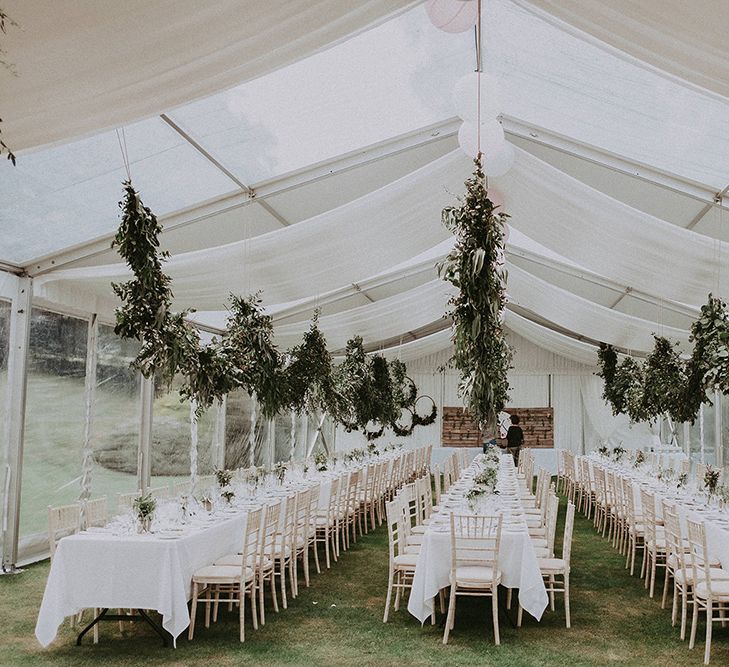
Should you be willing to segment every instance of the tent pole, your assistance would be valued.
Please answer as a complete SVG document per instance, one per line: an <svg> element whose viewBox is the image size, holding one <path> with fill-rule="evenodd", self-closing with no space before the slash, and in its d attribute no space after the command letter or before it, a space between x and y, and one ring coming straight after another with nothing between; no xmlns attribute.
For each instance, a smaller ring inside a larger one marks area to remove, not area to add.
<svg viewBox="0 0 729 667"><path fill-rule="evenodd" d="M91 489L93 462L93 428L94 406L97 383L98 337L98 316L94 313L89 320L87 338L87 354L85 372L84 400L85 404L84 429L84 435L82 455L82 471L80 495L81 507L80 527L86 529L86 502L91 498Z"/></svg>
<svg viewBox="0 0 729 667"><path fill-rule="evenodd" d="M715 408L714 413L714 435L715 465L720 468L723 468L723 453L722 430L722 394L718 389L714 389L714 404Z"/></svg>
<svg viewBox="0 0 729 667"><path fill-rule="evenodd" d="M140 423L140 429L138 443L138 464L137 468L138 480L138 488L144 496L145 495L150 484L151 476L151 461L150 454L152 434L154 390L154 379L141 377Z"/></svg>
<svg viewBox="0 0 729 667"><path fill-rule="evenodd" d="M226 439L226 422L227 400L227 395L224 395L216 404L217 411L214 434L214 440L213 444L214 450L214 466L219 469L225 469Z"/></svg>
<svg viewBox="0 0 729 667"><path fill-rule="evenodd" d="M27 372L33 285L30 277L20 277L16 279L16 288L11 311L9 339L9 357L7 387L5 425L6 444L3 506L2 511L2 573L12 573L17 571L19 524L21 493L27 382Z"/></svg>

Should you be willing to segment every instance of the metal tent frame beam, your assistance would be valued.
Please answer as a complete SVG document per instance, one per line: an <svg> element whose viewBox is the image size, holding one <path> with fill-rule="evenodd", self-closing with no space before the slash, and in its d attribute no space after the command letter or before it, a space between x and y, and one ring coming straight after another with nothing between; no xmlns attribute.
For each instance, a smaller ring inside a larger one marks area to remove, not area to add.
<svg viewBox="0 0 729 667"><path fill-rule="evenodd" d="M230 179L236 190L186 209L159 217L167 232L204 221L217 214L230 211L253 204L303 185L316 182L455 135L460 125L460 119L454 117L330 159L249 186L241 182L210 153L185 133L170 114L163 114L163 119L184 139ZM539 126L508 116L502 116L502 122L506 133L533 143L548 147L642 181L665 188L703 203L709 208L720 204L729 211L729 186L718 193L713 187L693 181L568 137ZM77 261L88 259L108 250L114 234L107 234L90 241L32 261L23 267L6 263L13 273L24 269L29 275L37 276L60 268ZM289 223L275 211L271 214L284 224ZM687 221L688 229L695 225L697 221Z"/></svg>

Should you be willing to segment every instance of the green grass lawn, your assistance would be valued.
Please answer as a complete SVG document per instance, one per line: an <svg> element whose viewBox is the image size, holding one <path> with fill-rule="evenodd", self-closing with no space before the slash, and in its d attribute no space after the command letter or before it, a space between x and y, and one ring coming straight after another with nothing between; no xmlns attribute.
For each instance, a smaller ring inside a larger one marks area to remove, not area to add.
<svg viewBox="0 0 729 667"><path fill-rule="evenodd" d="M703 641L690 652L670 624L670 611L660 609L660 600L650 600L637 577L631 578L623 568L623 560L604 539L596 536L591 523L578 516L573 553L573 629L565 629L562 603L558 601L557 612L547 611L539 624L525 614L525 625L517 631L502 612L501 619L502 646L493 646L488 601L476 599L459 600L455 627L448 646L441 645L442 627L421 626L402 608L386 626L382 622L387 572L387 540L384 528L363 538L327 573L314 577L311 585L281 614L268 613L266 626L257 632L250 629L242 646L237 639L237 616L225 613L216 625L207 630L201 625L193 642L181 639L176 650L164 649L155 634L136 624L122 636L116 623L103 624L100 645L74 646L74 631L65 623L55 643L45 651L37 645L33 632L48 569L47 562L29 568L21 575L0 578L0 665L164 665L213 667L244 664L281 665L381 666L386 665L571 665L701 665L703 658ZM729 630L715 624L712 665L729 665ZM703 640L703 624L699 625L699 637Z"/></svg>

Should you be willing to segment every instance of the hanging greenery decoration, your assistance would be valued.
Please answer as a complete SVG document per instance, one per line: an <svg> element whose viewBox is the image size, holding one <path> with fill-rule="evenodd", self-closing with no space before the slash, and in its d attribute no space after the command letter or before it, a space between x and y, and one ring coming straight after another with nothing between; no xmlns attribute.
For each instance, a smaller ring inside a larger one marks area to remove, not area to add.
<svg viewBox="0 0 729 667"><path fill-rule="evenodd" d="M508 402L508 373L511 367L513 353L506 341L502 323L506 300L506 271L504 267L504 250L503 235L507 214L496 211L496 207L488 197L481 160L477 156L473 176L466 181L466 195L459 206L444 208L442 215L443 224L455 235L457 240L454 248L439 267L441 277L456 287L460 292L449 301L452 307L447 315L453 319L453 337L455 352L451 362L461 374L460 391L473 418L479 425L496 427L498 414Z"/></svg>
<svg viewBox="0 0 729 667"><path fill-rule="evenodd" d="M729 394L729 315L726 304L710 293L707 302L702 308L699 316L692 326L689 340L693 343L692 356L686 361L682 360L676 345L664 337L656 336L654 349L643 365L630 358L617 365L617 354L612 346L602 343L598 352L599 375L604 379L603 396L615 415L625 413L634 421L653 421L665 415L675 423L694 422L703 403L709 403L714 390Z"/></svg>
<svg viewBox="0 0 729 667"><path fill-rule="evenodd" d="M172 279L162 271L162 264L170 254L165 251L159 251L159 236L161 228L154 214L145 206L128 180L124 184L125 196L119 205L122 210L122 219L112 244L126 262L134 275L133 279L124 283L112 283L112 288L123 304L116 309L115 333L121 337L137 339L141 344L140 350L133 364L147 379L158 373L168 385L180 369L186 366L188 360L196 351L199 346L199 335L183 320L189 311L174 314L171 309L173 295L170 286Z"/></svg>
<svg viewBox="0 0 729 667"><path fill-rule="evenodd" d="M654 351L647 357L644 367L643 402L652 422L667 414L675 422L683 422L686 415L684 393L684 388L687 382L686 371L686 365L681 359L677 347L678 343L673 343L665 337L655 336Z"/></svg>
<svg viewBox="0 0 729 667"><path fill-rule="evenodd" d="M318 326L318 310L312 320L309 330L304 334L302 342L287 353L289 361L286 372L287 379L288 403L294 411L314 414L318 412L332 412L332 406L336 406L339 401L332 376L332 361L324 336Z"/></svg>
<svg viewBox="0 0 729 667"><path fill-rule="evenodd" d="M230 295L230 311L225 334L203 346L197 331L185 318L192 311L174 312L171 279L162 269L169 253L160 250L159 235L162 229L154 214L143 203L129 181L124 183L121 222L113 243L133 273L133 279L111 286L123 304L117 308L115 332L122 337L140 340L140 351L132 364L146 377L159 377L169 385L177 374L182 376L180 396L195 403L198 418L217 400L239 387L256 396L263 417L271 418L283 411L327 413L348 430L361 430L369 440L381 437L386 427L399 428L397 422L403 413L411 415L410 426L403 428L408 436L416 426L433 423L437 411L434 402L429 416L420 416L415 409L418 390L401 361L388 362L382 355L366 356L361 336L348 340L345 361L334 370L325 339L318 327L318 313L299 345L282 354L275 345L272 318L266 314L259 294L246 297Z"/></svg>

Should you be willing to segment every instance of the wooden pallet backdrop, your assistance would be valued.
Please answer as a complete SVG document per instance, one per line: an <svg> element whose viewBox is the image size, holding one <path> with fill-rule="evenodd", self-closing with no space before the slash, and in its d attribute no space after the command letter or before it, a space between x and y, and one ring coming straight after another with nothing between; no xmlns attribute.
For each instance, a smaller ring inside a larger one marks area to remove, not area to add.
<svg viewBox="0 0 729 667"><path fill-rule="evenodd" d="M521 421L520 425L524 432L524 446L536 448L554 448L553 407L541 407L539 408L505 408L506 413L519 415ZM470 417L470 414L461 407L444 407L442 418L442 447L482 447L481 433ZM499 445L506 445L506 439L498 439Z"/></svg>

